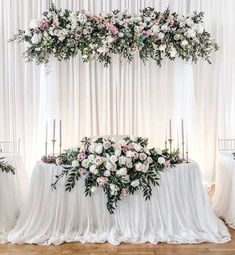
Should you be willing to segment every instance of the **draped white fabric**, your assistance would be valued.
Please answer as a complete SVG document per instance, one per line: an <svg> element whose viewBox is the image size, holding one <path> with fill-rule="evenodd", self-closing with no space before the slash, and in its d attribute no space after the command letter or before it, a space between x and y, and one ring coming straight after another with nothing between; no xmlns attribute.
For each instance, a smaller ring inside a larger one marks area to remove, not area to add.
<svg viewBox="0 0 235 255"><path fill-rule="evenodd" d="M22 161L19 156L8 156L3 160L15 167L16 172L15 176L10 173L7 173L0 171L0 244L6 242L8 233L15 225L20 212L20 210L25 199L26 190L28 190L28 180L27 175L23 167Z"/></svg>
<svg viewBox="0 0 235 255"><path fill-rule="evenodd" d="M93 62L89 64L82 64L79 57L67 62L57 63L52 59L50 76L45 75L45 68L30 63L26 64L21 56L24 46L6 43L19 28L25 28L31 19L39 17L42 10L48 8L48 0L33 1L29 0L9 0L0 2L0 25L1 29L0 40L0 119L0 139L20 137L22 141L23 156L29 172L35 161L43 154L44 145L45 121L55 118L63 120L63 147L77 144L81 137L86 135L119 134L133 134L147 136L153 145L163 145L167 120L171 117L174 121L174 126L179 126L180 119L184 118L187 124L189 140L189 154L200 163L203 171L204 179L209 182L214 182L216 167L216 142L217 136L235 136L235 92L234 79L235 67L234 58L235 48L233 44L235 36L233 12L235 5L234 0L210 0L206 1L198 0L162 0L158 1L148 0L114 0L110 1L96 0L54 0L55 4L59 7L66 7L74 10L87 9L94 13L120 8L136 13L141 7L152 6L160 10L166 9L169 4L170 8L183 14L191 13L196 10L205 12L205 24L221 47L220 51L214 54L211 66L201 61L195 65L186 64L178 60L174 62L164 62L161 68L157 67L152 61L144 65L137 57L132 64L120 63L120 59L116 56L112 59L112 64L109 68L105 68L100 64Z"/></svg>
<svg viewBox="0 0 235 255"><path fill-rule="evenodd" d="M219 167L218 174L216 180L216 189L213 198L213 207L215 211L218 216L219 217L223 218L229 226L235 229L235 202L234 204L235 198L235 162L231 153L227 152L222 152L224 153L220 153L219 160Z"/></svg>
<svg viewBox="0 0 235 255"><path fill-rule="evenodd" d="M160 186L153 187L151 200L146 202L141 192L123 198L119 203L114 214L110 215L106 207L106 198L103 191L100 188L92 197L86 197L84 193L84 180L79 180L74 189L70 192L65 192L65 178L61 179L57 186L57 189L53 191L50 186L55 179L55 174L61 173L61 166L49 165L39 162L34 169L32 176L30 190L28 197L15 227L8 235L8 241L15 243L58 244L65 242L73 242L75 241L95 243L101 243L107 241L112 244L116 245L121 242L134 243L143 243L147 242L154 243L162 242L173 243L195 243L206 242L223 243L230 240L230 235L224 223L216 217L209 203L208 198L207 191L202 184L200 170L196 163L182 164L166 169L161 175Z"/></svg>

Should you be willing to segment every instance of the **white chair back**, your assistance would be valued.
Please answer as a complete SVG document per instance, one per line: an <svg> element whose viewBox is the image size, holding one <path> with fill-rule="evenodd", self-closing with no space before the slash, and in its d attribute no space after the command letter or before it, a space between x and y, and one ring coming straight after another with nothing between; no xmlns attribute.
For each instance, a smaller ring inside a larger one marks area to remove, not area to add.
<svg viewBox="0 0 235 255"><path fill-rule="evenodd" d="M20 139L17 141L0 141L0 154L5 155L19 155L20 153Z"/></svg>
<svg viewBox="0 0 235 255"><path fill-rule="evenodd" d="M235 139L218 139L218 144L220 153L222 151L235 151Z"/></svg>

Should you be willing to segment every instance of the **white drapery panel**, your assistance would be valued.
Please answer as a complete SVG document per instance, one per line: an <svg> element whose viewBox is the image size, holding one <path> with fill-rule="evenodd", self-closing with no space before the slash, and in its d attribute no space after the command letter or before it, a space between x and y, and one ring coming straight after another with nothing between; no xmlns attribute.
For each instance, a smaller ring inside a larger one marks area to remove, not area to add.
<svg viewBox="0 0 235 255"><path fill-rule="evenodd" d="M151 61L144 65L137 56L132 64L121 62L118 56L113 56L112 65L108 68L104 68L101 64L94 62L83 64L79 57L63 63L58 63L52 59L50 67L51 71L49 75L45 74L45 67L29 63L25 64L22 57L23 45L11 44L6 42L20 28L25 28L32 18L38 18L43 10L48 8L49 1L11 0L0 2L1 25L0 44L0 139L22 138L22 152L28 171L44 151L45 121L48 120L50 129L53 118L62 119L63 125L63 148L77 144L82 136L109 134L135 134L149 137L152 145L164 146L166 125L169 118L173 118L175 145L177 133L176 126L180 127L180 119L184 118L187 125L189 140L189 155L200 163L206 181L214 182L216 168L217 136L235 136L235 100L234 75L235 67L234 58L235 48L233 44L235 37L233 13L235 5L233 0L224 1L216 0L180 0L176 1L124 0L103 1L81 0L58 0L54 1L57 7L68 8L75 10L86 9L94 13L105 12L115 9L127 9L134 14L141 8L152 6L160 10L165 10L169 4L170 9L184 14L191 13L196 10L205 12L205 24L221 47L220 51L214 54L211 65L201 61L195 65L186 64L179 60L172 62L165 61L160 69Z"/></svg>

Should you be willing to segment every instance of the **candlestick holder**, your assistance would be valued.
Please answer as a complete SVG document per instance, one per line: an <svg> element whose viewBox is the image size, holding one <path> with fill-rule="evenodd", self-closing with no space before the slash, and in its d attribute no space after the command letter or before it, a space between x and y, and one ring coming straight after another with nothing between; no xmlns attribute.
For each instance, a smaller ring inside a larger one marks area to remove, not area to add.
<svg viewBox="0 0 235 255"><path fill-rule="evenodd" d="M173 139L168 139L169 143L170 150L170 154L172 151L172 147Z"/></svg>
<svg viewBox="0 0 235 255"><path fill-rule="evenodd" d="M46 157L48 153L47 152L47 145L48 145L46 141L45 143L45 155Z"/></svg>
<svg viewBox="0 0 235 255"><path fill-rule="evenodd" d="M52 141L53 151L53 157L55 153L55 146L56 140L54 139L50 140Z"/></svg>
<svg viewBox="0 0 235 255"><path fill-rule="evenodd" d="M182 141L182 160L185 161L185 157L184 159L185 155L184 156L185 153L185 143L186 142Z"/></svg>
<svg viewBox="0 0 235 255"><path fill-rule="evenodd" d="M186 163L189 163L188 152L186 152Z"/></svg>
<svg viewBox="0 0 235 255"><path fill-rule="evenodd" d="M61 155L62 148L62 144L60 142L59 147L59 154Z"/></svg>

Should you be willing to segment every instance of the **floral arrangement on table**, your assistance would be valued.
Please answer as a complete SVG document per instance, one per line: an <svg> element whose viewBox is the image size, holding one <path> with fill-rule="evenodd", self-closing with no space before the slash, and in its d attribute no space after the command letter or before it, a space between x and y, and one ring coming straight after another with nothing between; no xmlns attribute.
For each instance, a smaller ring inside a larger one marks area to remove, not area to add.
<svg viewBox="0 0 235 255"><path fill-rule="evenodd" d="M11 41L26 42L27 46L24 56L26 61L30 62L34 60L39 64L49 62L50 56L54 56L59 61L69 59L74 56L81 54L83 62L88 62L95 58L106 66L111 63L111 54L118 54L124 59L131 61L137 53L144 62L150 59L154 59L159 67L164 57L173 60L177 57L187 61L196 62L200 57L210 63L211 54L218 49L217 45L212 39L210 33L205 30L203 26L203 12L195 12L189 16L183 16L176 13L170 13L169 9L163 12L160 12L150 7L140 10L139 14L134 16L127 13L116 10L106 14L92 15L85 10L74 12L67 10L61 10L52 5L48 11L44 11L39 20L32 20L28 29L19 31Z"/></svg>
<svg viewBox="0 0 235 255"><path fill-rule="evenodd" d="M11 173L11 174L15 175L15 168L11 165L4 161L0 161L0 171L7 173Z"/></svg>
<svg viewBox="0 0 235 255"><path fill-rule="evenodd" d="M110 213L114 213L117 204L123 197L129 194L134 194L137 190L141 190L146 200L150 199L152 194L152 186L159 185L160 173L166 168L182 162L179 156L179 150L169 153L168 150L154 149L147 149L148 140L140 137L126 137L123 139L115 142L112 139L99 137L100 138L84 138L81 142L80 147L68 150L57 157L56 163L62 166L62 170L60 174L56 176L56 179L52 186L55 190L59 180L67 175L66 186L66 191L70 191L74 188L76 183L80 178L84 178L85 182L85 194L90 196L97 191L100 186L107 196L107 208Z"/></svg>

